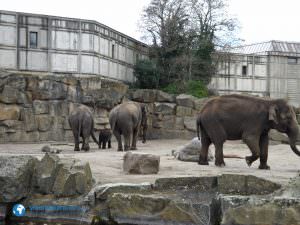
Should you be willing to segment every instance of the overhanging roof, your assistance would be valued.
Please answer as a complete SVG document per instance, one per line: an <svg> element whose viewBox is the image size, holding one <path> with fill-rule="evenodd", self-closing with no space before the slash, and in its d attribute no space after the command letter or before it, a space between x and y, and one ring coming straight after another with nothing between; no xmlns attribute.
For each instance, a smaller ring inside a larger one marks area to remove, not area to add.
<svg viewBox="0 0 300 225"><path fill-rule="evenodd" d="M296 55L300 54L300 42L294 42L276 41L272 40L272 41L265 42L241 46L232 48L227 51L231 53L242 54L255 54L266 55L274 53L275 54L281 54L285 55L290 54Z"/></svg>

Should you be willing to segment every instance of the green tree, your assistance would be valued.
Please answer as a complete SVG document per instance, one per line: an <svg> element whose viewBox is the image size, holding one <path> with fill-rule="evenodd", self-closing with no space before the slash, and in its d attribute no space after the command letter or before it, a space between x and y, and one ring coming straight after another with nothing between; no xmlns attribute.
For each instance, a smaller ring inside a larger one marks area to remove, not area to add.
<svg viewBox="0 0 300 225"><path fill-rule="evenodd" d="M144 11L141 21L141 26L144 33L145 40L149 40L150 50L149 59L152 64L145 67L140 67L140 70L136 71L136 76L141 85L145 83L142 79L143 68L147 70L147 76L155 76L149 80L155 80L155 84L159 87L164 87L174 83L177 89L184 89L189 80L199 80L206 84L208 84L215 70L212 57L212 53L221 46L233 43L237 26L237 21L226 13L226 0L152 0L149 5ZM149 68L154 68L156 72L150 73ZM177 86L182 84L182 88Z"/></svg>
<svg viewBox="0 0 300 225"><path fill-rule="evenodd" d="M155 59L158 69L161 73L160 85L165 85L176 79L181 79L184 75L182 63L182 57L184 54L186 47L185 35L186 35L185 29L188 18L185 8L184 1L178 0L152 0L148 7L146 8L142 17L142 26L144 29L146 37L151 40L150 51L150 59Z"/></svg>
<svg viewBox="0 0 300 225"><path fill-rule="evenodd" d="M134 74L137 80L136 82L136 86L137 86L140 88L151 88L149 89L156 88L156 90L159 86L160 74L156 67L156 64L149 60L139 60L136 64L134 70Z"/></svg>

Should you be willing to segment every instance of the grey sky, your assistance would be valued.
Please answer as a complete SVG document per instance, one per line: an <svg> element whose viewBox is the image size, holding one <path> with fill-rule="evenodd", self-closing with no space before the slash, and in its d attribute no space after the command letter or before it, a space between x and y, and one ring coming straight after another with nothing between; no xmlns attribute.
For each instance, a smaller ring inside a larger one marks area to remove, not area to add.
<svg viewBox="0 0 300 225"><path fill-rule="evenodd" d="M11 0L4 1L1 2L1 9L6 10L46 14L60 16L71 17L95 20L102 23L139 40L141 35L138 32L137 22L139 19L143 8L149 4L150 0L86 0L82 1L74 0ZM272 40L293 41L300 42L300 15L299 11L300 5L300 0L235 0L228 0L229 6L229 13L235 16L240 22L242 28L240 31L239 37L245 40L245 44Z"/></svg>

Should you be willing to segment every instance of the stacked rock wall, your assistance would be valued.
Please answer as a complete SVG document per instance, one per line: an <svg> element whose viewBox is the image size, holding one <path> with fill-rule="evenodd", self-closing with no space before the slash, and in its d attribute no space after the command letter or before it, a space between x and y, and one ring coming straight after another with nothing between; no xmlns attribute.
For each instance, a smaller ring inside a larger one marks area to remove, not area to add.
<svg viewBox="0 0 300 225"><path fill-rule="evenodd" d="M73 137L68 122L68 116L70 111L79 104L83 104L89 106L94 113L95 126L96 130L103 128L109 127L108 113L114 106L127 99L146 104L148 109L148 139L165 138L190 138L195 136L195 128L196 115L203 103L203 99L198 99L191 96L185 95L174 96L157 90L141 89L128 91L128 86L122 83L93 76L76 77L68 74L58 76L41 74L33 74L0 72L0 143L17 142L60 141L72 141Z"/></svg>
<svg viewBox="0 0 300 225"><path fill-rule="evenodd" d="M68 123L68 117L69 113L72 109L80 104L88 105L94 113L95 126L96 130L109 127L108 115L110 110L116 105L125 100L130 100L146 104L148 117L148 139L166 139L179 138L190 139L196 136L196 116L207 99L199 99L192 96L183 94L176 96L157 90L144 89L128 90L128 86L122 83L93 76L76 77L68 74L56 76L52 75L15 73L0 72L0 143L19 142L60 141L73 141L73 136ZM270 139L283 142L288 142L287 136L273 130L270 134ZM299 123L300 121L300 109L295 109Z"/></svg>
<svg viewBox="0 0 300 225"><path fill-rule="evenodd" d="M171 95L161 91L157 90L141 89L129 92L128 96L131 100L144 103L147 105L148 113L148 138L152 139L163 138L184 138L189 139L196 136L196 118L199 111L206 99L199 99L195 97L188 95L182 94L177 96Z"/></svg>
<svg viewBox="0 0 300 225"><path fill-rule="evenodd" d="M121 83L113 81L105 80L95 77L75 77L70 75L54 76L26 74L16 74L0 73L0 143L15 142L61 141L72 140L73 137L67 120L70 111L78 104L84 104L89 106L94 112L94 117L97 129L107 126L108 122L107 116L110 109L121 101L127 90L127 86Z"/></svg>

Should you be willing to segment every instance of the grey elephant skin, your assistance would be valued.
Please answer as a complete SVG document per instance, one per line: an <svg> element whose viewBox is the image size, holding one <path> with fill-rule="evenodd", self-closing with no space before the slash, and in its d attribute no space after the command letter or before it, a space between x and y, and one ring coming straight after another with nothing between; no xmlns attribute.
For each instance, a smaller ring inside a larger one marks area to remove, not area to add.
<svg viewBox="0 0 300 225"><path fill-rule="evenodd" d="M112 134L111 129L101 129L99 133L99 149L106 149L106 143L108 146L108 148L111 148L111 140Z"/></svg>
<svg viewBox="0 0 300 225"><path fill-rule="evenodd" d="M215 166L225 166L223 151L223 143L227 140L243 140L247 145L251 151L252 155L246 157L246 161L249 167L256 160L260 157L260 162L259 169L271 169L267 164L268 152L268 146L269 142L268 135L270 129L275 129L288 135L290 142L290 146L294 153L300 156L300 153L296 146L296 142L299 131L294 110L284 99L270 99L254 97L243 95L233 94L235 95L226 95L213 98L206 103L201 110L197 120L197 133L199 139L201 131L201 142L202 146L199 159L199 164L204 165L208 165L208 147L212 142L215 146Z"/></svg>
<svg viewBox="0 0 300 225"><path fill-rule="evenodd" d="M94 122L92 113L88 107L84 106L79 106L79 107L73 110L70 114L68 120L73 133L75 144L75 146L74 151L78 151L80 150L79 145L80 141L80 137L82 137L82 150L88 151L90 149L89 142L89 138L91 135L93 139L98 146L99 144L94 134Z"/></svg>
<svg viewBox="0 0 300 225"><path fill-rule="evenodd" d="M124 150L126 151L130 149L135 151L139 130L142 132L143 142L144 144L146 141L147 124L146 107L142 104L134 102L125 102L113 108L110 112L109 116L109 120L112 131L116 138L118 142L118 151L123 151L122 141L121 137L123 134L124 140Z"/></svg>

